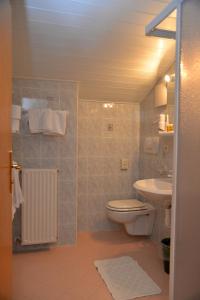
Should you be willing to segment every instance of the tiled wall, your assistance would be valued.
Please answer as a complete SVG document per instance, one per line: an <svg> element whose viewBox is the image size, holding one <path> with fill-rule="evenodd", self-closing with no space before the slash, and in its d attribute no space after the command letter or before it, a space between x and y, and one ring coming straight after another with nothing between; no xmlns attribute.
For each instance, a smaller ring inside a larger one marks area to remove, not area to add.
<svg viewBox="0 0 200 300"><path fill-rule="evenodd" d="M141 104L123 103L115 103L112 108L105 108L102 102L83 100L79 100L77 113L78 88L76 83L60 81L36 80L28 80L14 79L13 103L20 104L23 97L42 99L47 99L49 108L69 110L68 130L65 137L51 137L38 134L34 135L30 134L27 121L27 113L23 111L20 134L13 134L13 143L14 159L25 168L59 168L59 182L58 199L59 203L58 218L58 244L74 243L76 239L76 229L92 231L117 229L118 225L109 221L105 212L105 205L109 200L130 198L135 196L135 192L132 186L134 181L141 178L161 177L160 173L163 169L172 170L172 138L160 138L160 149L158 155L144 154L143 147L145 137L157 135L157 126L156 121L160 113L166 111L173 112L173 104L165 108L154 108L154 95L153 90ZM164 225L164 207L158 203L153 203L157 210L157 218L153 238L158 241L169 232ZM14 218L14 240L20 236L20 209ZM120 170L120 161L123 157L129 160L129 170ZM76 179L78 179L78 220L76 216L77 211L76 194ZM77 146L78 150L78 174L76 169ZM169 148L168 153L163 152L166 144ZM77 115L78 117L78 145L77 140ZM14 245L15 250L21 247ZM111 124L112 130L107 129Z"/></svg>
<svg viewBox="0 0 200 300"><path fill-rule="evenodd" d="M116 224L110 222L107 218L105 212L105 205L109 200L116 199L124 199L134 197L134 191L132 186L134 181L138 179L139 134L140 119L139 104L121 103L115 103L113 108L104 108L103 103L99 102L79 100L78 129L78 148L79 146L78 158L78 230L85 230L93 231L102 230L106 230L118 228ZM120 158L127 158L129 161L129 169L125 171L120 170ZM108 130L109 123L113 125L113 131Z"/></svg>
<svg viewBox="0 0 200 300"><path fill-rule="evenodd" d="M69 111L69 117L67 127L67 133L64 137L46 136L39 134L31 134L28 127L27 112L23 112L21 124L20 134L13 134L13 146L14 158L17 162L21 163L24 168L55 168L59 169L58 188L58 244L74 243L76 240L76 196L76 161L77 155L76 151L77 143L76 139L77 135L77 110L78 88L76 83L64 81L30 80L14 79L13 104L20 104L23 97L42 99L48 99L48 107L55 109L65 110ZM20 210L18 210L14 220L13 228L14 230L14 240L20 236ZM17 247L14 242L14 249L17 249Z"/></svg>
<svg viewBox="0 0 200 300"><path fill-rule="evenodd" d="M148 154L144 152L144 142L146 137L158 136L158 124L159 114L164 113L168 113L170 118L170 122L173 122L174 116L174 106L173 101L169 101L169 105L157 108L154 107L154 88L140 105L141 113L140 140L140 160L139 164L140 176L141 179L146 178L151 178L166 177L168 173L170 173L172 169L173 159L173 137L160 137L159 142L159 150L157 154ZM156 220L153 233L153 239L159 242L162 238L169 235L169 229L165 225L165 211L164 206L165 204L158 201L152 202L157 211ZM171 88L169 94L173 97Z"/></svg>

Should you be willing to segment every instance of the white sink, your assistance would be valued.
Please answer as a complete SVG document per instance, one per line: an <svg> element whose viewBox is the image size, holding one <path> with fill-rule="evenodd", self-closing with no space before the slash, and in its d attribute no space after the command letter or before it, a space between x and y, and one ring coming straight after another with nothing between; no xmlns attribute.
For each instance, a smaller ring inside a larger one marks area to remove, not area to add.
<svg viewBox="0 0 200 300"><path fill-rule="evenodd" d="M136 181L133 185L134 187L137 191L140 194L145 198L151 200L159 200L164 201L162 200L167 200L171 201L172 195L172 180L168 178L155 178L151 179L147 179L141 180Z"/></svg>

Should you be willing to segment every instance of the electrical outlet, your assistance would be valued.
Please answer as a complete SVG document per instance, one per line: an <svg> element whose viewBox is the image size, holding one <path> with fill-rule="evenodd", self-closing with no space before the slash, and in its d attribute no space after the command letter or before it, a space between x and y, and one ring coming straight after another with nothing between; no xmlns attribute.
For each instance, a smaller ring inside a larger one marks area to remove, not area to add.
<svg viewBox="0 0 200 300"><path fill-rule="evenodd" d="M123 158L120 160L121 170L128 170L129 164L129 163L128 159L124 158Z"/></svg>

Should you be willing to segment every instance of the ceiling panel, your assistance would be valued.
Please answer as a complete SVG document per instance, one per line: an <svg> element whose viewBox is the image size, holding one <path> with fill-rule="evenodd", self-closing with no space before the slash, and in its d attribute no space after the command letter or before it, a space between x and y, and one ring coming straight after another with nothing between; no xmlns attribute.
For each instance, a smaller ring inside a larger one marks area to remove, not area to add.
<svg viewBox="0 0 200 300"><path fill-rule="evenodd" d="M152 87L158 77L162 75L174 61L175 42L171 40L163 40L152 37L145 37L144 32L145 26L171 1L165 0L68 0L12 0L13 16L13 49L14 75L20 77L40 77L50 79L56 79L75 80L80 82L80 97L90 99L130 101L141 101ZM175 29L175 17L170 17L162 24L166 28Z"/></svg>

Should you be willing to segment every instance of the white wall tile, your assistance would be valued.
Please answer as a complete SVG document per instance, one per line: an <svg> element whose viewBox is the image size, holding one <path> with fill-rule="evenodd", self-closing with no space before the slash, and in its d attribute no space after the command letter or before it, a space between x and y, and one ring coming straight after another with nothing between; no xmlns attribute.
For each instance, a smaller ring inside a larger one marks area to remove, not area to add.
<svg viewBox="0 0 200 300"><path fill-rule="evenodd" d="M102 102L89 101L85 100L79 100L79 131L78 135L79 155L79 182L78 191L80 200L78 207L78 230L87 230L91 231L106 230L111 230L118 229L119 225L109 221L106 215L105 206L108 201L114 199L120 199L121 197L130 198L135 194L132 185L134 180L138 179L138 172L139 132L139 122L140 118L139 109L139 105L128 103L114 104L113 108L109 109L105 109ZM120 158L128 158L130 161L130 169L127 171L120 171ZM113 124L113 131L108 131L108 124Z"/></svg>
<svg viewBox="0 0 200 300"><path fill-rule="evenodd" d="M48 100L48 107L54 109L69 110L69 115L67 133L64 137L51 137L38 134L33 135L29 132L27 113L22 113L21 127L20 134L13 138L13 145L14 157L21 163L24 168L55 168L59 169L58 181L58 200L59 208L62 212L59 213L59 224L58 235L59 237L58 244L74 243L76 240L76 207L77 203L76 194L76 145L76 139L77 127L76 123L78 90L76 83L47 80L28 80L14 79L14 83L13 104L21 104L21 97L40 98L44 98ZM14 230L19 236L20 232L20 218L19 214L15 217L19 219L14 224Z"/></svg>

